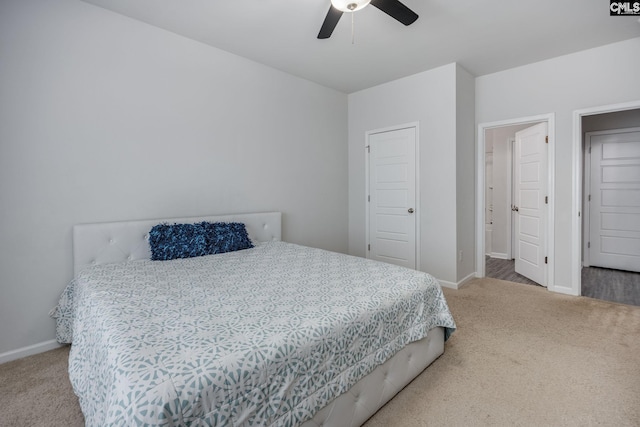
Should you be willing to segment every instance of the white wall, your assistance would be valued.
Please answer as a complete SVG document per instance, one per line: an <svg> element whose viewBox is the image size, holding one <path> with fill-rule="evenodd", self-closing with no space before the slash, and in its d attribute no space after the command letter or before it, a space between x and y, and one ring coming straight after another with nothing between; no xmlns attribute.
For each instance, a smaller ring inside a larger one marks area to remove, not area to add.
<svg viewBox="0 0 640 427"><path fill-rule="evenodd" d="M493 149L491 166L492 168L492 210L491 214L492 222L492 240L490 243L492 257L506 258L508 240L507 219L505 210L507 205L508 196L507 191L508 165L507 161L508 147L508 136L504 135L495 135L500 132L500 128L495 129L490 129L485 132L485 141L491 141ZM485 204L490 202L485 198ZM486 175L489 171L485 171Z"/></svg>
<svg viewBox="0 0 640 427"><path fill-rule="evenodd" d="M456 70L456 203L457 226L456 230L458 258L457 262L456 283L463 281L475 273L475 125L475 78L457 63Z"/></svg>
<svg viewBox="0 0 640 427"><path fill-rule="evenodd" d="M478 124L550 113L555 113L555 237L554 246L555 252L554 275L556 288L575 289L578 284L572 283L571 268L571 242L578 237L572 235L571 219L572 196L572 141L573 111L581 109L640 100L640 87L637 83L640 72L640 37L625 41L556 58L476 78L476 119Z"/></svg>
<svg viewBox="0 0 640 427"><path fill-rule="evenodd" d="M283 239L342 252L347 252L347 96L230 54L76 0L27 0L0 3L0 312L0 355L54 339L54 322L47 315L72 275L71 225L87 222L271 210L283 211Z"/></svg>
<svg viewBox="0 0 640 427"><path fill-rule="evenodd" d="M473 207L473 176L474 172L473 159L473 78L455 63L441 67L358 92L349 95L349 253L365 257L365 132L412 122L419 122L419 147L420 205L417 210L421 228L420 269L429 272L442 281L455 284L458 279L458 228L465 233L470 229L470 235L460 238L460 245L471 245L468 249L469 260L464 256L459 272L467 274L467 263L473 266L474 223L473 208L467 213L457 214L458 190L463 198L470 197L468 204ZM457 182L457 167L463 168L460 179L460 189ZM470 151L457 158L457 149ZM466 124L459 124L457 118L465 119ZM459 133L462 141L456 140Z"/></svg>

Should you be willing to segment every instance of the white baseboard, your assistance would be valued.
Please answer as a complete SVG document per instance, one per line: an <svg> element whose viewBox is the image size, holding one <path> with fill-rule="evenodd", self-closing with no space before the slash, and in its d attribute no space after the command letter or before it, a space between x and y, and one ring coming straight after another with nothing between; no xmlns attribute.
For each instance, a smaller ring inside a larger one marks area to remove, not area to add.
<svg viewBox="0 0 640 427"><path fill-rule="evenodd" d="M502 259L508 259L508 257L506 253L500 253L492 252L490 255L491 258Z"/></svg>
<svg viewBox="0 0 640 427"><path fill-rule="evenodd" d="M459 289L470 280L476 277L476 273L474 272L457 282L451 282L439 279L438 280L438 281L442 287L445 287L455 289Z"/></svg>
<svg viewBox="0 0 640 427"><path fill-rule="evenodd" d="M58 348L64 345L59 343L55 340L51 340L29 346L21 348L0 354L0 364L8 362L25 357L40 353Z"/></svg>

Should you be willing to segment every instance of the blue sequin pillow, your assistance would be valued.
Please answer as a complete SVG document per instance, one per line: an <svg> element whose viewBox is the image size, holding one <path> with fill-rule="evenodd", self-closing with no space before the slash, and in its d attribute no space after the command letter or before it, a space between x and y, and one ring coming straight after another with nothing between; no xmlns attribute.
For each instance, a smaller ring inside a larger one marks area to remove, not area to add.
<svg viewBox="0 0 640 427"><path fill-rule="evenodd" d="M249 237L244 223L206 223L206 227L208 231L209 244L208 249L209 254L213 254L222 253L252 248L253 245Z"/></svg>
<svg viewBox="0 0 640 427"><path fill-rule="evenodd" d="M179 258L186 258L207 255L207 243L205 223L197 223L195 224L159 224L153 227L149 233L149 241L152 260L169 260Z"/></svg>
<svg viewBox="0 0 640 427"><path fill-rule="evenodd" d="M153 227L149 234L149 241L152 260L169 260L179 258L187 258L221 253L246 249L253 247L246 230L245 223L216 223L202 222L193 224L159 224Z"/></svg>

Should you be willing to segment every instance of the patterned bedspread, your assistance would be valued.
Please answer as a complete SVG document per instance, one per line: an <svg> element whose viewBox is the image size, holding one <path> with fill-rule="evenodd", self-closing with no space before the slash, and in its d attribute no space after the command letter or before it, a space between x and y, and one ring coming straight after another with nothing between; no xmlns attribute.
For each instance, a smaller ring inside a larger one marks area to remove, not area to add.
<svg viewBox="0 0 640 427"><path fill-rule="evenodd" d="M298 426L408 343L424 338L432 327L445 326L447 338L456 327L437 281L428 274L378 262L282 242L268 242L237 252L168 261L138 261L94 266L85 270L66 287L55 313L59 342L72 342L68 371L88 426L117 425L155 425Z"/></svg>

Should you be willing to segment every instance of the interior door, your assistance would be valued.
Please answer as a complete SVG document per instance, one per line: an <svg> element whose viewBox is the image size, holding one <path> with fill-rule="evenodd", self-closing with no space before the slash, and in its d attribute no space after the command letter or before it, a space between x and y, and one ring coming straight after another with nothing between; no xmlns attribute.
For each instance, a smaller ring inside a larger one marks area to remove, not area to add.
<svg viewBox="0 0 640 427"><path fill-rule="evenodd" d="M515 213L516 248L515 253L515 271L520 274L546 287L546 261L545 257L546 247L546 228L547 214L546 210L547 184L547 122L542 122L516 133L515 145L514 190L515 197L513 209Z"/></svg>
<svg viewBox="0 0 640 427"><path fill-rule="evenodd" d="M591 149L590 174L589 229L589 265L594 266L640 272L640 128L602 132L586 135Z"/></svg>
<svg viewBox="0 0 640 427"><path fill-rule="evenodd" d="M493 249L493 241L492 243L493 235L493 152L486 152L485 155L485 255L491 256Z"/></svg>
<svg viewBox="0 0 640 427"><path fill-rule="evenodd" d="M370 134L368 138L369 176L368 214L369 222L367 257L415 269L416 263L416 127L400 129Z"/></svg>

